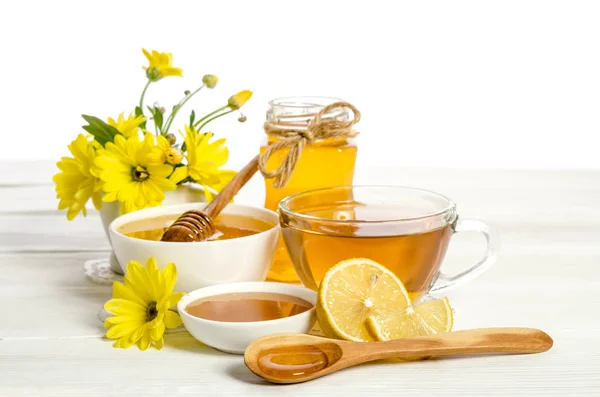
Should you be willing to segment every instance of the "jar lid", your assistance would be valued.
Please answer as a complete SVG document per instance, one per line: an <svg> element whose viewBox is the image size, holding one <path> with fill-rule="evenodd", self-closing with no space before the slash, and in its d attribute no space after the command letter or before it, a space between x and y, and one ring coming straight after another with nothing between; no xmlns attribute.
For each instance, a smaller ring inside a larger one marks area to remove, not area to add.
<svg viewBox="0 0 600 397"><path fill-rule="evenodd" d="M300 96L296 97L286 97L274 99L269 102L269 108L266 115L266 123L279 126L278 128L302 129L306 128L319 112L326 106L336 102L343 102L342 99L330 97L310 96ZM351 117L351 113L349 109L345 108L336 108L324 116L325 119L334 119L340 121L348 121Z"/></svg>

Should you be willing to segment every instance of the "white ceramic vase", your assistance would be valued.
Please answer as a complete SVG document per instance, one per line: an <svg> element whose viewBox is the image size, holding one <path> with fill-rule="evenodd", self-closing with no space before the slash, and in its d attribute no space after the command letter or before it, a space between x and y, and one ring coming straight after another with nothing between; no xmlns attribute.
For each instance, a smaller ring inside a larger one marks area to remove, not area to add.
<svg viewBox="0 0 600 397"><path fill-rule="evenodd" d="M185 203L198 202L202 203L207 201L204 192L203 187L197 184L191 183L178 186L178 188L172 191L165 192L165 200L163 201L163 205L183 204ZM103 202L100 211L100 215L105 233L110 242L108 227L112 221L120 215L120 203L115 201L116 202ZM123 271L113 251L111 253L110 260L111 270L116 273L123 274Z"/></svg>

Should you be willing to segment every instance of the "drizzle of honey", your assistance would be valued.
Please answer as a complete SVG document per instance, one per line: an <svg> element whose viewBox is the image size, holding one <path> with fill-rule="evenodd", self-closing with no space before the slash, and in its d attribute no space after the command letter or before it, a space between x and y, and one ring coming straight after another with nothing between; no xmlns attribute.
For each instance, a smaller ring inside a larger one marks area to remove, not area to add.
<svg viewBox="0 0 600 397"><path fill-rule="evenodd" d="M202 298L192 302L184 309L187 313L193 316L209 320L227 322L249 322L275 320L292 316L310 310L313 306L310 302L294 296L284 294L264 292L244 292L240 293L229 293Z"/></svg>
<svg viewBox="0 0 600 397"><path fill-rule="evenodd" d="M306 345L293 346L279 347L261 350L258 356L258 366L263 373L282 379L292 379L305 376L322 370L330 365L327 354L316 346Z"/></svg>
<svg viewBox="0 0 600 397"><path fill-rule="evenodd" d="M221 214L215 220L215 225L216 233L208 240L222 240L238 238L253 235L271 229L274 225L266 221L259 219L245 216L229 214ZM179 215L166 215L158 217L134 221L123 225L116 230L121 234L140 239L156 241L160 240L165 230L177 219Z"/></svg>

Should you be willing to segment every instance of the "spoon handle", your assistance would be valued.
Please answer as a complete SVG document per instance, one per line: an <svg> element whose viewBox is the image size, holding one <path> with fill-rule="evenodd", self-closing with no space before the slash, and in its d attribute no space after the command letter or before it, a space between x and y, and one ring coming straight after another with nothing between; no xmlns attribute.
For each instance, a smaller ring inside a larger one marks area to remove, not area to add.
<svg viewBox="0 0 600 397"><path fill-rule="evenodd" d="M256 172L258 169L259 156L257 155L241 170L236 175L214 199L205 207L204 212L212 219L214 219L248 181Z"/></svg>
<svg viewBox="0 0 600 397"><path fill-rule="evenodd" d="M363 362L386 358L411 358L431 356L464 355L486 353L537 353L546 351L552 347L553 341L551 337L541 330L529 328L485 328L471 330L443 333L435 335L373 343L357 344L349 344L344 346L345 354L353 354L364 360Z"/></svg>

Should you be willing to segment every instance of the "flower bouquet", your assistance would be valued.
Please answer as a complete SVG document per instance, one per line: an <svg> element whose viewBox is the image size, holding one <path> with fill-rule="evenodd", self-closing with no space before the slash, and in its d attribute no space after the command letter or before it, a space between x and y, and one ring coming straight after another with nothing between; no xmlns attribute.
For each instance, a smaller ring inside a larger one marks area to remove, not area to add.
<svg viewBox="0 0 600 397"><path fill-rule="evenodd" d="M56 164L61 171L52 177L55 183L59 210L67 210L67 219L72 220L80 213L86 216L86 203L91 199L96 209L100 209L103 203L117 202L121 214L148 207L161 205L165 197L165 192L172 191L187 183L196 183L202 186L206 198L209 202L213 193L218 192L232 179L236 172L222 168L228 160L229 153L224 138L213 140L213 132L203 132L210 122L238 110L252 95L251 91L245 90L231 96L226 104L198 119L192 109L188 121L180 131L181 140L171 130L176 116L190 99L203 89L214 89L218 82L217 76L208 74L202 78L202 85L194 91L185 91L184 96L167 115L165 108L158 105L144 106L144 98L150 86L169 76L182 76L182 69L172 66L172 54L150 51L142 50L150 65L144 68L147 79L138 104L127 117L123 112L115 119L109 117L106 121L90 115L82 115L87 124L82 127L90 135L80 134L68 147L73 157L64 157ZM240 115L239 122L245 121L245 116Z"/></svg>

